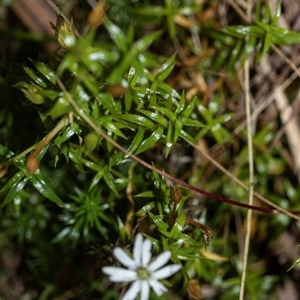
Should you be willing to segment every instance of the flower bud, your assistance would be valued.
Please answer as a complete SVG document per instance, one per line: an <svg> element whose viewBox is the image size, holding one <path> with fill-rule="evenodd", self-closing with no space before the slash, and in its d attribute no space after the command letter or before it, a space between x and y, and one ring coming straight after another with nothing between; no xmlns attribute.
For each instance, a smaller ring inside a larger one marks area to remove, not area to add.
<svg viewBox="0 0 300 300"><path fill-rule="evenodd" d="M172 201L176 204L178 204L182 198L183 196L183 194L181 190L175 187L171 186L170 187L170 193Z"/></svg>
<svg viewBox="0 0 300 300"><path fill-rule="evenodd" d="M96 133L90 132L85 136L83 140L84 140L84 145L89 152L91 152L98 146L100 139L100 138Z"/></svg>
<svg viewBox="0 0 300 300"><path fill-rule="evenodd" d="M39 166L39 162L35 155L31 155L27 158L26 165L26 171L30 174L34 174L38 168Z"/></svg>
<svg viewBox="0 0 300 300"><path fill-rule="evenodd" d="M70 104L66 98L66 97L62 96L64 97L59 97L59 98L48 113L52 119L56 119L56 118L65 114L69 112L70 112L71 108Z"/></svg>
<svg viewBox="0 0 300 300"><path fill-rule="evenodd" d="M7 172L7 168L8 170L7 166L0 164L0 178L2 178Z"/></svg>
<svg viewBox="0 0 300 300"><path fill-rule="evenodd" d="M24 94L28 100L35 104L41 104L44 102L44 98L42 94L41 96L41 91L42 89L40 87L33 83L26 85L26 89L24 88L21 89Z"/></svg>
<svg viewBox="0 0 300 300"><path fill-rule="evenodd" d="M202 298L202 294L200 285L197 279L192 279L188 282L187 289L189 295L192 299L201 300Z"/></svg>
<svg viewBox="0 0 300 300"><path fill-rule="evenodd" d="M75 36L75 32L73 20L72 17L70 24L67 23L63 16L59 15L61 16L57 16L56 26L50 20L49 22L52 28L56 38L61 47L68 49L72 46L74 45L76 39Z"/></svg>
<svg viewBox="0 0 300 300"><path fill-rule="evenodd" d="M94 8L89 14L87 22L90 28L92 28L101 25L103 21L107 7L106 2L105 0L100 0Z"/></svg>

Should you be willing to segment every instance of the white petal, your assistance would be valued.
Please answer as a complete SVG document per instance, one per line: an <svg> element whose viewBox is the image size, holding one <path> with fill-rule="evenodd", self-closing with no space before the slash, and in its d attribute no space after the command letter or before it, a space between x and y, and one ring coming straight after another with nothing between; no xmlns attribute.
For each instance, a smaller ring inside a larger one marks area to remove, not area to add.
<svg viewBox="0 0 300 300"><path fill-rule="evenodd" d="M157 296L161 296L163 293L167 291L167 288L162 284L156 280L150 280L149 283L152 288Z"/></svg>
<svg viewBox="0 0 300 300"><path fill-rule="evenodd" d="M113 275L113 274L118 272L121 271L125 270L125 269L117 267L115 267L105 266L107 267L103 267L102 270L104 274L109 275Z"/></svg>
<svg viewBox="0 0 300 300"><path fill-rule="evenodd" d="M172 275L178 271L181 267L181 265L169 265L157 271L152 274L152 279L159 279L166 278Z"/></svg>
<svg viewBox="0 0 300 300"><path fill-rule="evenodd" d="M132 300L136 299L136 297L139 292L141 288L140 283L140 281L135 281L130 287L123 297L122 296L122 300Z"/></svg>
<svg viewBox="0 0 300 300"><path fill-rule="evenodd" d="M150 289L148 281L144 280L142 281L141 282L141 291L140 300L147 300L149 299Z"/></svg>
<svg viewBox="0 0 300 300"><path fill-rule="evenodd" d="M133 259L129 257L127 253L122 249L118 247L114 249L113 252L115 256L121 264L122 264L127 267L131 269L135 269L136 268L136 264Z"/></svg>
<svg viewBox="0 0 300 300"><path fill-rule="evenodd" d="M137 266L141 266L142 260L141 262L142 253L143 241L143 237L141 233L138 233L136 237L133 250L133 257L135 262Z"/></svg>
<svg viewBox="0 0 300 300"><path fill-rule="evenodd" d="M147 239L143 242L142 255L142 266L146 267L151 259L152 256L151 252L152 242L148 239Z"/></svg>
<svg viewBox="0 0 300 300"><path fill-rule="evenodd" d="M147 267L149 268L146 268L150 271L154 271L165 265L169 260L171 256L171 252L170 251L166 251L162 253Z"/></svg>
<svg viewBox="0 0 300 300"><path fill-rule="evenodd" d="M115 282L129 282L135 280L136 280L137 276L136 272L132 270L130 270L114 267L103 267L102 269L103 273L110 276L109 279L110 281Z"/></svg>

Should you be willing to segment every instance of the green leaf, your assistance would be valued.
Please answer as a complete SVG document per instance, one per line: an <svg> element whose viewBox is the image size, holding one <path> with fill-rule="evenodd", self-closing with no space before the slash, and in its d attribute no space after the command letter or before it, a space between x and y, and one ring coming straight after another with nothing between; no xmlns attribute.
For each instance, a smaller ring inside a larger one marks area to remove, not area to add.
<svg viewBox="0 0 300 300"><path fill-rule="evenodd" d="M170 232L173 238L177 239L181 233L185 224L186 218L186 217L185 213L181 213L176 220L173 226L172 227L171 232Z"/></svg>
<svg viewBox="0 0 300 300"><path fill-rule="evenodd" d="M143 192L134 196L135 197L147 197L151 198L155 197L154 192L152 191L145 191L147 192Z"/></svg>
<svg viewBox="0 0 300 300"><path fill-rule="evenodd" d="M120 137L125 138L123 139L127 139L127 138L119 129L116 124L111 121L108 121L104 123L103 127L104 127L109 131L115 134ZM112 118L108 116L106 116L109 118ZM123 125L122 126L123 128Z"/></svg>
<svg viewBox="0 0 300 300"><path fill-rule="evenodd" d="M175 111L176 116L177 115L181 113L184 110L185 106L185 101L186 101L185 97L185 93L183 92L180 98L179 104L178 105Z"/></svg>
<svg viewBox="0 0 300 300"><path fill-rule="evenodd" d="M180 97L179 93L173 88L171 86L164 82L159 82L157 88L158 88L158 92L162 95L163 98L168 99L166 98L171 97L179 99Z"/></svg>
<svg viewBox="0 0 300 300"><path fill-rule="evenodd" d="M118 118L122 120L123 120L140 125L145 127L151 130L153 129L154 125L154 123L150 120L149 119L139 115L131 114L125 114L123 115L119 115Z"/></svg>
<svg viewBox="0 0 300 300"><path fill-rule="evenodd" d="M226 64L226 68L232 72L234 72L235 68L235 65L238 60L238 58L241 52L244 45L243 41L241 40L237 40L237 41L234 48L232 50L231 55L229 60ZM247 47L247 45L244 46Z"/></svg>
<svg viewBox="0 0 300 300"><path fill-rule="evenodd" d="M272 40L274 44L281 45L287 45L296 44L300 42L299 32L290 31L283 28L275 27L273 27L271 31L272 35Z"/></svg>
<svg viewBox="0 0 300 300"><path fill-rule="evenodd" d="M155 41L159 38L162 33L161 31L154 31L144 36L139 40L135 43L131 51L135 54L137 54L141 52L143 52Z"/></svg>
<svg viewBox="0 0 300 300"><path fill-rule="evenodd" d="M267 2L266 2L264 6L264 11L263 20L262 18L263 23L268 24L270 23L271 19L271 12L270 7Z"/></svg>
<svg viewBox="0 0 300 300"><path fill-rule="evenodd" d="M132 142L127 150L128 152L133 153L136 151L136 150L140 145L143 140L144 134L145 131L141 129L139 129L137 133ZM129 155L124 155L124 158L127 158L128 156Z"/></svg>
<svg viewBox="0 0 300 300"><path fill-rule="evenodd" d="M133 65L136 70L136 73L141 77L143 72L138 72L138 68L142 71L144 70L143 69L140 62L137 58L139 53L145 51L161 34L160 30L156 32L153 32L143 37L135 43L134 43L131 48L129 52L128 50L125 55L122 59L117 68L113 69L107 80L108 82L112 84L116 83L120 83L123 77L125 71L131 67Z"/></svg>
<svg viewBox="0 0 300 300"><path fill-rule="evenodd" d="M183 196L178 204L176 208L176 212L179 214L182 210L183 206L185 202L189 197L189 195L185 196Z"/></svg>
<svg viewBox="0 0 300 300"><path fill-rule="evenodd" d="M196 120L189 118L184 118L186 117L180 119L182 124L185 126L203 127L205 127L207 126L202 123Z"/></svg>
<svg viewBox="0 0 300 300"><path fill-rule="evenodd" d="M153 106L150 108L157 110L162 113L166 115L172 122L175 122L176 120L176 114L170 110L170 109L159 106Z"/></svg>
<svg viewBox="0 0 300 300"><path fill-rule="evenodd" d="M266 53L267 53L271 46L272 42L272 34L269 32L267 32L264 37L263 42L263 44L260 50L260 52L258 56L258 61L263 57L264 57Z"/></svg>
<svg viewBox="0 0 300 300"><path fill-rule="evenodd" d="M289 271L295 267L296 265L300 264L300 258L296 260L293 264L287 271Z"/></svg>
<svg viewBox="0 0 300 300"><path fill-rule="evenodd" d="M30 178L30 180L33 185L37 190L40 193L46 198L52 201L57 204L62 206L64 205L62 201L56 194L50 186L50 182L44 177L40 171L41 170L37 170L35 174Z"/></svg>
<svg viewBox="0 0 300 300"><path fill-rule="evenodd" d="M114 24L106 17L104 20L104 24L109 33L111 37L115 42L120 49L124 52L126 52L128 47L127 44L127 39L125 35L122 31L118 26Z"/></svg>
<svg viewBox="0 0 300 300"><path fill-rule="evenodd" d="M257 38L255 37L250 37L246 45L242 48L241 53L239 59L241 67L242 66L243 66L245 62L250 56L254 51L256 47L257 43Z"/></svg>
<svg viewBox="0 0 300 300"><path fill-rule="evenodd" d="M261 20L262 17L261 16L263 10L262 9L262 1L261 0L257 1L257 3L255 12L255 16L254 20L257 21Z"/></svg>
<svg viewBox="0 0 300 300"><path fill-rule="evenodd" d="M56 137L54 141L56 145L60 146L63 143L68 140L75 134L76 134L80 135L81 131L81 130L78 124L74 122L69 126L67 126L67 128L61 133Z"/></svg>
<svg viewBox="0 0 300 300"><path fill-rule="evenodd" d="M102 178L104 174L104 170L103 168L99 170L96 174L92 180L91 185L90 183L89 191L91 191L94 186L98 184L98 183Z"/></svg>
<svg viewBox="0 0 300 300"><path fill-rule="evenodd" d="M114 99L111 94L107 93L100 93L102 94L98 95L97 99L101 105L102 105L113 115L117 114L116 113L115 104Z"/></svg>
<svg viewBox="0 0 300 300"><path fill-rule="evenodd" d="M30 60L39 71L41 73L53 84L56 84L56 75L54 71L47 65L39 61L37 61L30 59Z"/></svg>
<svg viewBox="0 0 300 300"><path fill-rule="evenodd" d="M193 137L186 132L187 131L181 130L180 135L180 137L194 144L197 144Z"/></svg>
<svg viewBox="0 0 300 300"><path fill-rule="evenodd" d="M103 177L104 180L111 190L119 197L119 195L115 184L114 179L110 172L108 168L108 167L109 166L105 167Z"/></svg>
<svg viewBox="0 0 300 300"><path fill-rule="evenodd" d="M169 123L168 128L166 139L166 144L165 157L167 158L173 145L173 124Z"/></svg>
<svg viewBox="0 0 300 300"><path fill-rule="evenodd" d="M138 78L137 73L136 75L136 70L132 67L131 67L128 73L128 77L127 80L131 88L134 88L137 82Z"/></svg>
<svg viewBox="0 0 300 300"><path fill-rule="evenodd" d="M183 111L182 110L181 116L185 117L189 117L194 110L195 104L197 99L198 99L196 95L193 99Z"/></svg>
<svg viewBox="0 0 300 300"><path fill-rule="evenodd" d="M125 109L127 113L130 109L132 104L133 97L131 92L126 92L125 95Z"/></svg>
<svg viewBox="0 0 300 300"><path fill-rule="evenodd" d="M177 141L181 133L183 125L182 126L181 120L177 119L175 122L175 127L173 139L173 143L174 145Z"/></svg>
<svg viewBox="0 0 300 300"><path fill-rule="evenodd" d="M59 98L48 113L49 116L53 119L55 119L71 111L72 109L72 108L69 102L65 96L64 95L60 97Z"/></svg>
<svg viewBox="0 0 300 300"><path fill-rule="evenodd" d="M114 63L118 61L119 57L119 53L113 49L104 49L100 47L98 48L91 48L89 47L86 52L86 56L87 60L91 63L99 62L102 64Z"/></svg>
<svg viewBox="0 0 300 300"><path fill-rule="evenodd" d="M138 109L139 113L140 112L146 116L150 119L151 119L164 127L167 127L168 125L168 121L158 114L153 112L151 112L147 110Z"/></svg>
<svg viewBox="0 0 300 300"><path fill-rule="evenodd" d="M176 35L176 26L174 20L174 16L176 12L174 9L174 5L172 0L165 0L166 6L166 11L167 23L169 35L171 39L174 39Z"/></svg>
<svg viewBox="0 0 300 300"><path fill-rule="evenodd" d="M230 51L229 49L224 47L219 52L216 59L214 60L212 66L210 67L214 70L218 70L224 65L226 60L228 59Z"/></svg>
<svg viewBox="0 0 300 300"><path fill-rule="evenodd" d="M156 205L156 202L152 201L154 202L151 202L142 207L142 208L135 213L136 217L137 215L138 217L143 215L147 213L153 209Z"/></svg>
<svg viewBox="0 0 300 300"><path fill-rule="evenodd" d="M26 178L22 179L24 180L19 180L16 184L12 185L4 200L2 204L2 207L14 200L19 194L23 189L28 179Z"/></svg>
<svg viewBox="0 0 300 300"><path fill-rule="evenodd" d="M37 75L36 72L35 72L31 69L29 67L23 66L23 68L25 71L31 78L35 83L44 88L48 87L47 86L47 85L43 78Z"/></svg>
<svg viewBox="0 0 300 300"><path fill-rule="evenodd" d="M280 1L277 6L274 14L271 20L271 25L277 25L277 23L281 14L282 3Z"/></svg>
<svg viewBox="0 0 300 300"><path fill-rule="evenodd" d="M176 53L174 53L159 69L155 77L158 80L163 81L169 76L173 69L175 65Z"/></svg>
<svg viewBox="0 0 300 300"><path fill-rule="evenodd" d="M256 22L256 24L264 31L264 35L266 32L269 32L271 28L270 25L267 24L263 22L259 21Z"/></svg>
<svg viewBox="0 0 300 300"><path fill-rule="evenodd" d="M158 215L158 216L153 214L149 211L147 211L147 213L150 217L154 223L158 228L159 230L166 231L168 230L168 225L164 222L163 221L164 216L162 215Z"/></svg>
<svg viewBox="0 0 300 300"><path fill-rule="evenodd" d="M199 106L198 104L198 109L201 114L204 118L207 123L209 124L213 119L213 117L211 113L204 105L200 104Z"/></svg>
<svg viewBox="0 0 300 300"><path fill-rule="evenodd" d="M145 151L151 147L160 139L163 134L164 129L162 127L158 127L150 136L150 137L143 141L139 147L138 148L136 152L136 154L139 154Z"/></svg>
<svg viewBox="0 0 300 300"><path fill-rule="evenodd" d="M139 14L152 17L161 17L165 16L166 12L166 9L162 6L148 6L150 7L144 6L146 7L139 8L134 11L138 14Z"/></svg>
<svg viewBox="0 0 300 300"><path fill-rule="evenodd" d="M1 188L1 192L3 192L11 188L15 185L25 176L23 171L21 171L17 173L11 178L9 180L5 185L5 186Z"/></svg>
<svg viewBox="0 0 300 300"><path fill-rule="evenodd" d="M243 38L250 35L251 36L260 37L265 34L265 30L258 26L254 25L248 26L239 25L237 26L228 26L222 29L223 32L231 35L237 38ZM268 26L266 25L264 24L264 26Z"/></svg>

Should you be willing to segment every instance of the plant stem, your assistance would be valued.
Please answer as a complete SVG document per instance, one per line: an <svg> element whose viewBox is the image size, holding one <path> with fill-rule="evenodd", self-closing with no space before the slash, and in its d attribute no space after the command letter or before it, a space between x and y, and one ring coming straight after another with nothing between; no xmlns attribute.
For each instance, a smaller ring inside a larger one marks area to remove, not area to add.
<svg viewBox="0 0 300 300"><path fill-rule="evenodd" d="M249 191L248 204L253 206L253 193L254 171L253 153L252 132L251 112L250 81L250 64L249 59L247 59L244 66L244 79L245 101L246 114L247 126L247 136L248 152L249 174ZM244 247L243 252L243 267L242 272L240 292L239 296L239 300L243 300L245 291L245 285L247 269L247 265L249 249L251 232L252 210L247 210L246 230ZM247 5L247 14L248 18L251 18L252 0L248 0Z"/></svg>

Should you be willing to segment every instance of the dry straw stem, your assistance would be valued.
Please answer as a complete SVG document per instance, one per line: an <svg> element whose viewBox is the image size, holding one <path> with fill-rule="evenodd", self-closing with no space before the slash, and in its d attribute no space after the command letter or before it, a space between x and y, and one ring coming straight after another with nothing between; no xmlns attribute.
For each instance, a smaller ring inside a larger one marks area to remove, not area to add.
<svg viewBox="0 0 300 300"><path fill-rule="evenodd" d="M274 98L278 111L279 111L281 120L285 127L285 131L290 151L292 155L294 164L294 171L297 177L299 184L300 182L300 129L296 118L294 113L293 115L293 109L289 102L287 97L282 88L278 85L276 85L276 89L274 94ZM273 70L268 58L265 58L261 65L265 72L269 73L271 77L275 78L275 82L277 81L275 72ZM299 92L298 94L296 97L299 97ZM298 99L296 98L295 101Z"/></svg>
<svg viewBox="0 0 300 300"><path fill-rule="evenodd" d="M254 179L254 170L253 147L252 137L251 106L250 83L250 63L249 58L245 61L244 70L244 81L245 103L246 112L247 132L248 155L249 173L249 191L248 204L253 205ZM246 231L245 235L245 239L243 251L243 264L241 280L241 284L239 298L240 300L244 300L245 285L247 269L247 265L249 249L250 241L251 228L252 216L252 210L247 210ZM252 0L248 0L247 5L247 16L251 19Z"/></svg>

